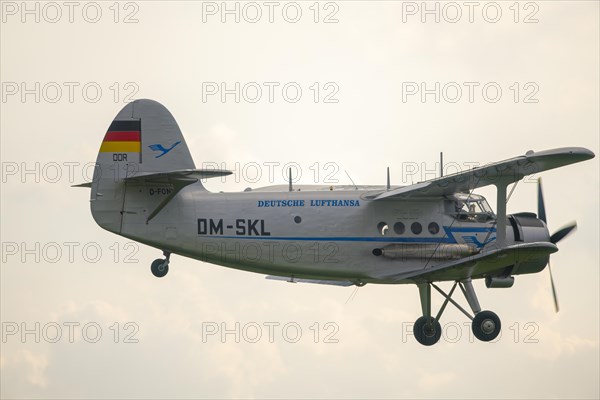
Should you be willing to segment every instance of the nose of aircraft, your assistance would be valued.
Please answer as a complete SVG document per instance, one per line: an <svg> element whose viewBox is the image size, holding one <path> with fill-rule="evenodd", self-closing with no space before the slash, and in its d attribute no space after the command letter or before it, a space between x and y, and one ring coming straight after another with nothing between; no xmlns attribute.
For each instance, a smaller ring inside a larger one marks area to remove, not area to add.
<svg viewBox="0 0 600 400"><path fill-rule="evenodd" d="M519 220L524 226L522 227L523 231L523 238L525 242L549 242L551 237L549 231L548 227L545 221L541 219L536 218L528 224L522 218Z"/></svg>

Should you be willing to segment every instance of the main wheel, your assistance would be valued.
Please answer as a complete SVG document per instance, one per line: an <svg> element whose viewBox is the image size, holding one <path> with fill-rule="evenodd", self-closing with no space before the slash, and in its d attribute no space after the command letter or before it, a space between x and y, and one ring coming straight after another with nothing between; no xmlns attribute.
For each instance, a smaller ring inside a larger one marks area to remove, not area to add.
<svg viewBox="0 0 600 400"><path fill-rule="evenodd" d="M153 275L159 278L163 277L167 274L169 269L167 261L163 259L157 259L152 262L151 267L151 271Z"/></svg>
<svg viewBox="0 0 600 400"><path fill-rule="evenodd" d="M498 316L494 312L488 311L481 311L474 316L472 323L472 331L476 338L482 341L490 341L494 339L499 335L501 328L501 322Z"/></svg>
<svg viewBox="0 0 600 400"><path fill-rule="evenodd" d="M434 322L433 318L429 317L422 316L415 321L413 328L413 332L417 341L421 344L426 346L430 346L438 342L441 336L441 324L437 321Z"/></svg>

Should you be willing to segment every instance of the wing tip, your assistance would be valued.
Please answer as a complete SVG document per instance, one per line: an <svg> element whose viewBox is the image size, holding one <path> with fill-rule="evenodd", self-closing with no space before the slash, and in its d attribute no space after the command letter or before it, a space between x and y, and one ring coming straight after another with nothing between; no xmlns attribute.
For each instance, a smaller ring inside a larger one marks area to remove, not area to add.
<svg viewBox="0 0 600 400"><path fill-rule="evenodd" d="M538 151L537 152L530 150L525 154L527 157L546 156L569 156L577 158L577 162L591 159L595 158L595 154L590 150L586 148L582 147L561 147L563 148L558 148L546 150Z"/></svg>

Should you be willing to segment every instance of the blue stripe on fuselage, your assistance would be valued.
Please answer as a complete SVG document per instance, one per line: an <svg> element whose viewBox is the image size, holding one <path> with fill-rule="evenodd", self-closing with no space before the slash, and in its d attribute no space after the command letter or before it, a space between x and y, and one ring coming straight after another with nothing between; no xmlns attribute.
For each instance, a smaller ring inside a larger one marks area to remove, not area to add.
<svg viewBox="0 0 600 400"><path fill-rule="evenodd" d="M211 238L234 239L274 240L291 241L331 241L364 242L377 242L400 243L458 243L453 233L455 232L466 233L489 232L496 232L496 228L474 227L458 227L454 228L443 226L444 230L447 234L443 237L287 237L265 236L218 236L212 235L203 237Z"/></svg>

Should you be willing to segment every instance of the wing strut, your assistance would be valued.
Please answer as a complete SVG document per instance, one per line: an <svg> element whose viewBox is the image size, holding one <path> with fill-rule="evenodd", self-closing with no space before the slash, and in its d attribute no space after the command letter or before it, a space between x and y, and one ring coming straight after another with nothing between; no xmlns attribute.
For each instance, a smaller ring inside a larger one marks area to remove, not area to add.
<svg viewBox="0 0 600 400"><path fill-rule="evenodd" d="M503 180L496 183L497 193L497 210L496 233L496 243L500 249L506 247L506 226L507 216L506 212L507 194L507 186L510 184L511 180Z"/></svg>

